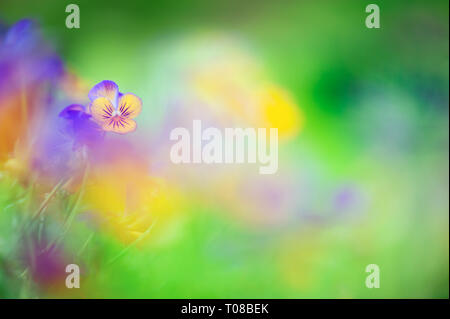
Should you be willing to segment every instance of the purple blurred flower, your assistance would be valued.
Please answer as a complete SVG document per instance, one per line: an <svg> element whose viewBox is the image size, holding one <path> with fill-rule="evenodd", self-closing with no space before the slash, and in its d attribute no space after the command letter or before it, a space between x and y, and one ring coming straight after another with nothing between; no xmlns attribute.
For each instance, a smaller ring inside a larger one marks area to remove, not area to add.
<svg viewBox="0 0 450 319"><path fill-rule="evenodd" d="M47 42L43 38L36 23L28 19L24 19L13 25L0 40L0 96L13 93L17 90L26 88L31 85L41 85L48 81L53 82L63 75L64 71L62 62Z"/></svg>
<svg viewBox="0 0 450 319"><path fill-rule="evenodd" d="M63 65L61 61L41 35L36 23L30 20L21 20L6 31L0 34L0 137L0 161L7 159L18 149L17 140L22 142L22 160L27 157L26 152L28 140L31 135L30 131L41 125L40 121L47 117L53 98L54 89L58 86L64 75Z"/></svg>
<svg viewBox="0 0 450 319"><path fill-rule="evenodd" d="M58 115L50 112L45 127L41 129L37 137L32 162L33 168L44 176L55 181L65 177L78 176L81 172L85 162L88 158L89 154L96 151L102 144L104 133L101 129L92 119L90 115L85 112L84 106L77 104L72 104L63 109Z"/></svg>
<svg viewBox="0 0 450 319"><path fill-rule="evenodd" d="M103 131L97 123L92 120L92 116L85 112L85 106L78 104L72 104L63 109L58 115L65 120L62 124L61 133L73 141L73 148L74 150L84 145L90 147L94 147L99 142L100 142L104 135Z"/></svg>
<svg viewBox="0 0 450 319"><path fill-rule="evenodd" d="M365 201L361 189L355 186L344 186L337 190L334 196L333 209L338 215L345 216L357 215L359 213L363 211Z"/></svg>
<svg viewBox="0 0 450 319"><path fill-rule="evenodd" d="M29 247L23 247L22 259L25 265L29 269L31 277L35 283L37 283L41 289L51 288L53 286L57 286L64 287L66 273L65 270L66 265L69 264L62 249L55 246L48 247L48 241L44 239L38 240L37 236L33 235L30 239L29 243Z"/></svg>

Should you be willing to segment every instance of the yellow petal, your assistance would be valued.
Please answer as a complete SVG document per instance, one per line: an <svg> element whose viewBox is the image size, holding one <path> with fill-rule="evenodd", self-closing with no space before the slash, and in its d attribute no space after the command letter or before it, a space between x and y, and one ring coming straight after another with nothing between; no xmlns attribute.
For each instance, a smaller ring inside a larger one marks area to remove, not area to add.
<svg viewBox="0 0 450 319"><path fill-rule="evenodd" d="M113 117L114 108L112 102L108 99L104 97L101 97L96 99L91 103L90 108L90 112L94 120L102 125Z"/></svg>
<svg viewBox="0 0 450 319"><path fill-rule="evenodd" d="M135 118L141 112L142 108L142 102L140 98L133 94L129 93L122 95L119 101L118 106L118 110L120 113L122 117L130 119Z"/></svg>
<svg viewBox="0 0 450 319"><path fill-rule="evenodd" d="M124 118L120 116L114 116L114 117L104 122L103 122L102 126L103 130L108 131L114 132L120 134L124 134L135 131L135 130L137 126L136 122L130 119Z"/></svg>

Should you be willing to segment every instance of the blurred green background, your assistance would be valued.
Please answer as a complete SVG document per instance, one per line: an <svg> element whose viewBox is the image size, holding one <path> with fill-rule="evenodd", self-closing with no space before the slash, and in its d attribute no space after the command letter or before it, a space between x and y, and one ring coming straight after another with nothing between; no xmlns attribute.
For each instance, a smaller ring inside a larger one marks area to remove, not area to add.
<svg viewBox="0 0 450 319"><path fill-rule="evenodd" d="M149 102L153 97L150 78L161 42L202 32L220 32L237 37L256 54L273 80L292 93L304 115L305 125L301 134L291 145L291 154L308 154L326 182L346 181L360 185L369 196L364 216L360 219L321 225L308 224L292 229L274 230L246 228L224 214L210 214L222 208L192 205L189 217L181 222L180 240L152 248L145 252L134 250L107 269L98 270L98 285L88 295L98 297L207 298L449 298L448 195L449 1L229 1L224 2L199 0L155 2L142 0L116 1L77 0L81 13L81 29L69 29L65 27L67 1L19 1L0 0L0 19L10 24L27 16L38 20L69 68L91 85L105 79L113 79ZM364 284L366 264L377 263L381 269L381 289L367 289ZM373 2L379 5L381 13L381 29L365 28L365 6ZM141 116L151 121L164 115L165 104L152 103ZM115 243L103 244L113 250L120 250Z"/></svg>

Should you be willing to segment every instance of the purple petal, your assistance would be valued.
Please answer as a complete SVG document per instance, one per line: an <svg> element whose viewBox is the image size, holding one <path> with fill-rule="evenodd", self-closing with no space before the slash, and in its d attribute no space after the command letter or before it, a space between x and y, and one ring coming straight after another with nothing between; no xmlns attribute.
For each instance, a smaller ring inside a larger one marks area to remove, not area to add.
<svg viewBox="0 0 450 319"><path fill-rule="evenodd" d="M100 97L104 97L110 100L113 104L115 106L117 105L117 101L119 93L118 85L114 82L109 80L105 80L95 85L90 91L88 95L90 100L93 101L98 98Z"/></svg>
<svg viewBox="0 0 450 319"><path fill-rule="evenodd" d="M81 114L85 113L85 108L83 105L77 104L71 104L62 110L59 114L60 117L67 119L73 119L77 118L81 116Z"/></svg>

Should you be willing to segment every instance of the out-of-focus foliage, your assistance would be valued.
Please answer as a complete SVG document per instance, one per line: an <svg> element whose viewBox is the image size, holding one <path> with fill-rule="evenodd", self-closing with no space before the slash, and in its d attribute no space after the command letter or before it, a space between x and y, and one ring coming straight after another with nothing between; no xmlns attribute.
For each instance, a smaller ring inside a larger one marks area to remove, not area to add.
<svg viewBox="0 0 450 319"><path fill-rule="evenodd" d="M381 29L366 29L365 1L262 1L246 3L242 1L134 1L79 0L81 29L65 28L65 2L55 0L37 1L0 1L0 38L4 44L8 28L22 18L34 18L33 33L15 34L18 55L7 46L0 47L0 297L255 298L448 298L449 276L448 164L449 38L448 1L377 1L381 11ZM191 127L193 118L217 127L279 127L279 169L277 175L259 175L256 167L243 165L177 166L170 162L170 129L179 126ZM89 88L106 78L115 81L124 92L133 92L143 100L136 131L120 137L109 132L94 148L73 148L73 141L56 134L64 121L58 113L71 103L87 105ZM65 265L74 263L81 266L81 289L65 289ZM370 289L365 287L365 266L376 263L381 269L381 289Z"/></svg>

